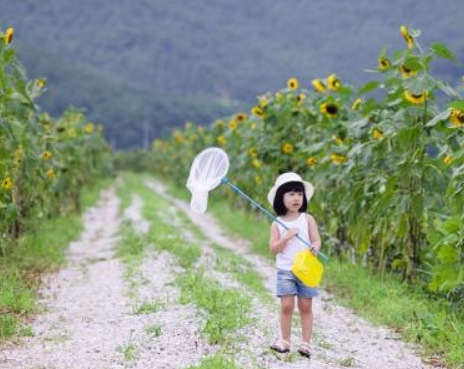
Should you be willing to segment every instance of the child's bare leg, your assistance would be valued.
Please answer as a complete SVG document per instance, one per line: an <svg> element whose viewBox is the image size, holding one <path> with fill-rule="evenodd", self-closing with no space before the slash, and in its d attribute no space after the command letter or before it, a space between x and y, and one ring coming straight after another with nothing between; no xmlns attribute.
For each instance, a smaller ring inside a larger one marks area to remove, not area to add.
<svg viewBox="0 0 464 369"><path fill-rule="evenodd" d="M291 341L291 333L292 315L294 308L294 298L293 294L288 296L281 296L281 329L282 339L283 339L289 342Z"/></svg>
<svg viewBox="0 0 464 369"><path fill-rule="evenodd" d="M310 342L312 334L313 319L312 306L312 298L306 298L298 297L298 308L300 313L302 328L302 338L304 342Z"/></svg>

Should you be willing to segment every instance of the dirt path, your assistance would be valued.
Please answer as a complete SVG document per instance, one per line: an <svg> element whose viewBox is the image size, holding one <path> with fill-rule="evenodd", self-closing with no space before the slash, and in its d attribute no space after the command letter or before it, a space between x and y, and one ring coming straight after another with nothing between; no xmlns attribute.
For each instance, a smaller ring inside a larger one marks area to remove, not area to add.
<svg viewBox="0 0 464 369"><path fill-rule="evenodd" d="M120 218L118 214L119 200L111 189L105 192L97 205L84 214L85 227L80 239L70 245L67 266L57 273L46 277L39 302L46 310L37 316L32 325L34 337L22 339L20 345L7 347L0 352L0 369L91 369L146 368L178 369L197 364L204 358L217 352L220 348L206 343L200 332L202 325L196 305L179 303L180 292L173 281L183 271L169 253L150 248L135 272L128 276L128 267L115 256L115 247L120 240L116 233L123 218L131 220L132 227L140 237L150 229L150 225L141 214L143 203L139 197L133 196L131 204ZM310 361L294 354L277 358L267 348L278 333L278 300L270 307L244 289L244 294L252 300L252 315L255 323L237 331L247 339L237 344L236 362L239 368L352 368L428 368L414 353L414 348L398 340L397 336L387 329L373 326L346 309L337 305L331 296L323 291L315 301L314 355ZM207 240L199 263L214 265L216 256L213 243L229 249L255 265L270 293L275 294L275 269L270 261L251 253L246 241L228 238L210 215L200 216L190 213L188 205L183 201L170 197L162 184L150 180L147 185L166 198L173 205L172 216L186 240L194 240L196 236L182 226L182 220L176 217L176 212L185 212L204 234ZM209 277L220 280L227 288L244 288L231 275L211 270ZM298 324L294 324L294 349L298 342ZM157 307L139 314L138 309L144 305Z"/></svg>
<svg viewBox="0 0 464 369"><path fill-rule="evenodd" d="M113 191L106 191L97 206L84 213L84 230L80 239L70 245L67 260L67 266L57 273L46 276L41 291L39 305L45 309L44 313L38 315L32 325L34 337L20 339L19 346L11 345L0 351L0 369L85 369L150 368L177 369L198 363L202 358L215 352L217 348L204 343L199 330L198 313L195 306L179 304L179 292L172 282L176 267L172 257L166 252L149 254L133 276L128 280L126 267L115 255L115 247L119 239L116 235L122 219L118 215L119 200ZM150 225L141 215L142 200L134 195L130 208L126 209L123 219L130 219L133 227L140 235L148 231ZM145 303L160 307L141 315L134 312ZM129 297L130 293L137 289L135 298Z"/></svg>
<svg viewBox="0 0 464 369"><path fill-rule="evenodd" d="M68 266L57 273L47 277L40 292L42 296L39 303L46 308L46 312L38 316L33 325L34 337L24 339L20 347L4 351L2 355L5 361L1 363L1 368L9 369L74 368L104 368L120 362L117 352L117 347L130 337L130 326L124 313L126 304L123 294L124 285L122 279L123 267L119 261L113 258L113 248L116 241L115 236L119 223L117 214L119 201L113 191L107 191L103 196L99 204L84 214L85 229L80 240L71 244L69 249Z"/></svg>
<svg viewBox="0 0 464 369"><path fill-rule="evenodd" d="M416 348L412 345L400 341L398 335L385 327L375 327L363 319L358 317L349 309L337 305L332 296L323 290L320 290L320 296L314 300L314 324L315 338L313 344L315 353L310 365L319 368L341 368L350 367L367 369L378 368L395 368L399 369L428 368L433 368L423 363L417 354ZM169 195L165 187L158 182L149 181L147 185L174 204L188 216L193 223L197 225L210 240L239 254L254 264L262 276L268 289L275 295L275 268L268 260L250 253L247 242L235 239L233 241L227 237L210 214L200 216L191 212L187 203ZM274 360L265 354L265 348L270 342L263 342L263 336L256 333L251 332L249 344L257 348L256 356L261 356L260 364L267 368L308 368L308 362L300 360L290 363ZM263 307L261 314L257 312L258 318L267 329L273 329L269 321L277 322L278 316ZM298 343L299 332L295 329L293 333L294 343ZM275 329L275 336L279 332Z"/></svg>

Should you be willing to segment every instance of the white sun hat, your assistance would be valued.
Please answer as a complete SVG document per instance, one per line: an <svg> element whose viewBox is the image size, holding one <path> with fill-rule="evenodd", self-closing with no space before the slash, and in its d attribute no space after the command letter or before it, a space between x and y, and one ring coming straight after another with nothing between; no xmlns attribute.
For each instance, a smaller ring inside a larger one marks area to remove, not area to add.
<svg viewBox="0 0 464 369"><path fill-rule="evenodd" d="M269 203L273 206L276 193L279 187L286 183L293 182L301 182L304 186L306 198L308 202L311 198L314 192L314 187L311 183L304 181L298 174L291 172L287 172L278 176L273 187L272 187L267 196Z"/></svg>

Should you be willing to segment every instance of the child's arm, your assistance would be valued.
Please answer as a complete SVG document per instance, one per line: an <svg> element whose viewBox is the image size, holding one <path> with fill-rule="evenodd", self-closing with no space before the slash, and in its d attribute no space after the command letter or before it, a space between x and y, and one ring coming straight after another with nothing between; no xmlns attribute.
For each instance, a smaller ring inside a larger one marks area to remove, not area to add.
<svg viewBox="0 0 464 369"><path fill-rule="evenodd" d="M310 239L311 243L316 250L319 251L321 247L321 240L316 221L315 221L314 217L308 214L307 217L309 227L309 231Z"/></svg>
<svg viewBox="0 0 464 369"><path fill-rule="evenodd" d="M286 246L287 242L292 238L298 233L298 229L294 228L289 230L283 238L280 238L280 233L276 223L272 223L270 234L270 251L275 254L277 254L283 251L283 250Z"/></svg>

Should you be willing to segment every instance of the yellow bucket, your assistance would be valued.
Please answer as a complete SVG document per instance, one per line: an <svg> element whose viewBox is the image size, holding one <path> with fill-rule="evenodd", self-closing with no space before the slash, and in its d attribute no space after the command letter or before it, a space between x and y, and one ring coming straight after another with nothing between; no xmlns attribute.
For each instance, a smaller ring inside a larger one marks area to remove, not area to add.
<svg viewBox="0 0 464 369"><path fill-rule="evenodd" d="M304 250L297 253L292 269L293 274L305 284L309 287L313 288L318 286L321 280L323 272L323 267L322 263L318 260L316 256L308 250Z"/></svg>

